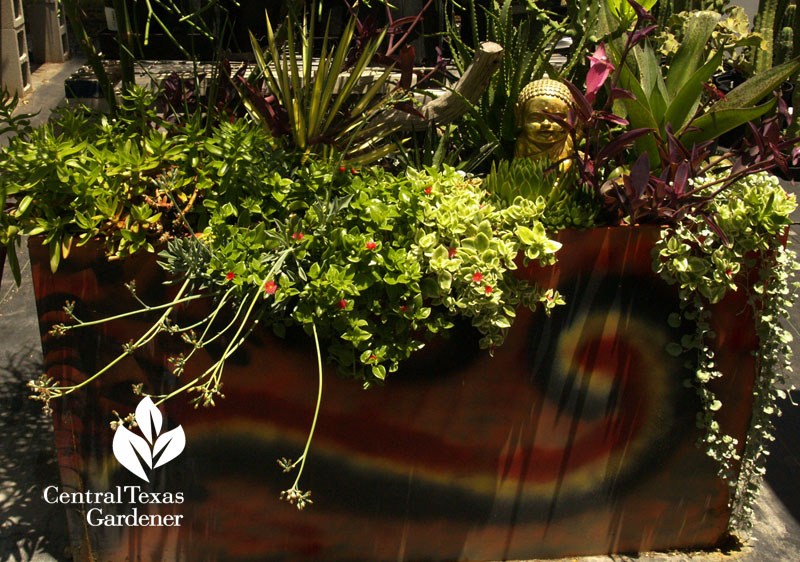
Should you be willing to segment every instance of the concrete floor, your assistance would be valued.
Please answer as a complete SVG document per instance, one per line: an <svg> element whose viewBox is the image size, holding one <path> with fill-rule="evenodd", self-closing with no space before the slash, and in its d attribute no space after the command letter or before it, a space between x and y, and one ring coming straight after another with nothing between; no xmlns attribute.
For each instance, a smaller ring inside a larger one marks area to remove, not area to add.
<svg viewBox="0 0 800 562"><path fill-rule="evenodd" d="M27 399L26 382L39 376L43 362L27 255L19 255L23 278L21 286L16 288L7 265L0 286L0 562L42 562L70 560L70 551L64 511L57 506L45 503L42 498L43 487L59 481L50 422L42 415L40 404ZM639 561L668 562L732 560L751 562L779 562L800 560L800 496L797 486L800 468L800 409L787 406L783 417L777 420L777 438L773 446L765 485L757 507L753 536L743 548L732 552L666 553L643 553L636 556L599 556L565 559L582 562ZM35 91L25 101L21 109L26 112L41 111L33 123L43 122L63 97L63 80L81 64L74 60L64 64L41 66L34 75ZM800 326L800 304L792 313L793 326ZM799 232L792 231L792 239L797 241ZM795 372L800 374L800 365L795 365ZM800 388L800 375L794 383Z"/></svg>

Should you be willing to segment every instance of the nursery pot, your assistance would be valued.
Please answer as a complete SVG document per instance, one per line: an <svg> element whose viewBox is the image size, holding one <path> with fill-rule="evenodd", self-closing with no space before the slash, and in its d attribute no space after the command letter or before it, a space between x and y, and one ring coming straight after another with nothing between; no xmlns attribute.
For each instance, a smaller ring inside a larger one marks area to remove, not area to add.
<svg viewBox="0 0 800 562"><path fill-rule="evenodd" d="M712 82L723 94L727 94L735 88L745 82L747 78L740 72L729 68L722 72L715 73L712 77ZM748 130L747 125L742 125L719 136L718 142L721 146L728 147L732 147L747 134Z"/></svg>
<svg viewBox="0 0 800 562"><path fill-rule="evenodd" d="M121 465L113 450L112 409L124 417L140 403L131 386L142 382L144 392L162 394L184 384L213 361L204 348L179 379L173 375L167 358L187 349L170 336L155 340L77 392L52 403L62 482L52 484L62 491L97 492L112 502L65 501L75 560L300 561L486 561L712 547L725 537L729 516L727 487L716 475L717 467L696 444L703 432L695 426L700 400L683 383L691 374L683 357L674 357L665 350L694 327L671 327L666 318L679 307L676 290L653 273L651 252L661 231L657 228L633 227L561 232L557 265L522 269L518 274L561 292L567 302L548 316L521 308L504 344L491 356L477 346L478 338L470 326L461 324L414 356L380 388L366 390L326 369L319 419L299 486L314 502L302 511L278 498L292 485L296 473L284 474L276 459L300 457L313 416L317 391L317 372L313 342L299 331L279 340L266 328L253 334L246 346L229 359L224 374L223 395L212 409L194 409L184 395L164 404L162 433L182 427L186 449L169 463L147 471L147 482ZM47 249L34 239L30 248L47 375L61 381L81 382L115 358L125 342L139 337L154 320L135 317L71 332L59 339L49 334L53 325L64 320L63 303L75 300L75 314L84 320L118 314L137 307L123 283L135 280L139 298L148 303L164 302L169 290L152 254L108 263L98 245L75 248L55 276L49 270ZM724 406L717 414L722 430L743 442L751 412L756 334L741 290L712 308L718 366L725 374L713 387ZM179 517L179 525L142 525L133 513L149 516ZM190 323L208 312L204 304L185 308L181 322Z"/></svg>

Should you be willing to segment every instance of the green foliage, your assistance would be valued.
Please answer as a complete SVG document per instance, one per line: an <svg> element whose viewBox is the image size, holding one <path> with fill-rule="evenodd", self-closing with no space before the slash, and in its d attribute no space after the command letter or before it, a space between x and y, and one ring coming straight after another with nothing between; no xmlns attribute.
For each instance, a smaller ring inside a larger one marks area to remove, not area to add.
<svg viewBox="0 0 800 562"><path fill-rule="evenodd" d="M774 47L776 31L776 23L780 21L779 8L782 6L785 10L786 0L760 0L754 23L754 31L758 33L763 39L763 43L762 48L753 52L753 67L755 72L762 72L772 67L773 63Z"/></svg>
<svg viewBox="0 0 800 562"><path fill-rule="evenodd" d="M722 15L711 34L707 44L706 53L724 51L723 66L729 66L747 75L752 74L752 66L748 61L748 53L755 49L759 49L762 43L761 35L750 31L750 21L743 7L737 6L729 6L719 13ZM655 42L659 54L665 58L665 64L669 66L683 41L690 21L695 17L696 12L684 11L670 15L662 24L659 17L659 29L657 33Z"/></svg>
<svg viewBox="0 0 800 562"><path fill-rule="evenodd" d="M639 150L648 152L651 162L662 161L657 147L667 140L666 130L668 125L685 146L714 139L740 125L758 118L774 108L775 100L755 105L800 68L800 58L762 72L732 90L725 99L710 104L704 99L703 86L720 66L725 51L718 50L706 56L705 46L712 35L720 18L719 14L705 11L693 13L687 23L683 42L675 54L671 64L665 73L655 52L647 42L632 49L633 57L627 57L620 69L620 85L634 94L632 99L622 101L632 128L651 128L660 142L650 136L642 137L636 145ZM614 64L619 65L621 54L620 46L611 42L609 48Z"/></svg>
<svg viewBox="0 0 800 562"><path fill-rule="evenodd" d="M31 131L30 120L34 115L26 113L19 113L13 115L18 106L19 98L15 93L12 97L4 87L0 92L0 138L7 136L13 142L24 142L28 137ZM7 196L11 194L3 182L0 173L0 246L8 246L8 259L16 282L20 284L20 277L19 266L13 242L16 238L18 233L18 227L13 224L6 211ZM0 149L0 169L5 170L8 163L8 154ZM4 266L0 262L0 267Z"/></svg>
<svg viewBox="0 0 800 562"><path fill-rule="evenodd" d="M557 231L563 228L587 228L594 226L600 207L593 195L576 186L576 175L574 170L563 171L558 168L551 170L551 163L545 159L535 161L527 158L496 162L492 166L491 173L487 175L485 186L487 190L506 205L513 204L518 197L534 201L545 206L541 221L549 231Z"/></svg>
<svg viewBox="0 0 800 562"><path fill-rule="evenodd" d="M251 42L259 69L266 79L270 92L276 96L281 109L286 112L292 144L302 151L330 157L335 153L331 147L344 154L351 164L363 164L371 162L395 150L395 144L378 146L384 137L397 129L390 126L370 123L381 111L390 107L391 99L385 92L391 68L373 77L367 69L386 34L385 30L379 36L368 41L352 64L347 60L354 47L355 17L349 19L340 37L330 37L328 25L325 30L317 68L312 71L312 52L315 33L315 17L306 17L301 25L290 10L285 26L286 42L280 45L267 15L268 48L265 54L251 32ZM253 119L262 120L268 117L263 109L253 103L253 99L244 94L245 103ZM370 84L363 93L358 92L366 79ZM300 46L300 66L296 46L298 38Z"/></svg>
<svg viewBox="0 0 800 562"><path fill-rule="evenodd" d="M513 277L517 254L551 264L558 244L548 239L542 222L544 202L521 199L496 207L478 181L470 180L446 166L443 172L409 170L401 178L377 169L350 169L298 152L288 152L257 124L237 120L205 130L199 117L173 130L152 111L150 94L134 89L116 119L66 110L52 123L31 132L27 141L15 138L3 155L7 165L0 184L18 202L8 216L11 243L23 235L41 235L50 252L53 271L73 247L99 238L112 258L162 249L162 263L175 279L186 282L180 298L191 299L209 295L241 311L231 330L241 330L245 319L266 318L280 334L292 323L309 330L315 325L326 344L327 354L344 371L369 383L381 380L428 338L450 327L454 316L469 317L483 336L482 345L490 349L501 343L519 304L554 306L560 299ZM217 365L191 385L203 403L213 403L226 353ZM144 341L169 328L161 324ZM201 336L191 341L200 347L208 338ZM187 358L175 361L182 368Z"/></svg>
<svg viewBox="0 0 800 562"><path fill-rule="evenodd" d="M676 326L683 322L694 327L695 333L671 344L670 352L686 357L686 367L694 370L694 378L689 383L696 388L705 408L698 414L698 425L707 430L700 445L719 463L719 474L729 485L733 510L732 527L746 527L751 524L752 508L764 470L766 443L771 439L772 423L769 417L779 411L775 400L786 395L780 388L784 372L791 370L791 336L786 329L795 291L788 279L798 267L795 254L784 247L785 233L791 222L789 216L796 206L795 197L785 193L775 178L766 174L757 174L739 181L722 197L718 197L711 203L720 228L732 243L726 245L701 217L690 217L674 228L664 231L655 251L654 269L668 282L678 284L683 316L669 319ZM711 381L724 375L716 368L713 345L716 334L710 329L711 305L720 302L728 291L749 290L749 302L761 344L757 354L757 374L754 392L753 415L742 455L737 440L725 434L714 414L724 406L715 396L709 385ZM714 177L699 179L696 184L701 185Z"/></svg>
<svg viewBox="0 0 800 562"><path fill-rule="evenodd" d="M528 2L524 13L520 15L515 11L512 0L492 0L491 8L484 8L474 0L468 0L466 5L473 25L479 16L486 18L486 36L479 36L476 23L471 30L471 40L473 47L486 40L500 44L504 50L500 68L493 76L479 104L472 106L468 117L461 122L450 139L450 150L464 154L463 160L471 163L483 161L474 157L476 153L488 151L499 159L512 158L514 141L519 131L514 118L514 106L522 89L530 82L548 73L553 77L572 78L585 62L585 47L594 37L594 31L597 20L598 3L587 0L567 3L567 14L560 16L538 6L536 2ZM455 3L451 2L448 7L450 14L447 20L448 30L447 36L452 48L454 62L462 73L474 57L475 49L462 41L453 14ZM561 37L570 37L573 41L568 58L559 70L549 64L557 43Z"/></svg>
<svg viewBox="0 0 800 562"><path fill-rule="evenodd" d="M364 170L354 175L314 163L299 169L283 181L279 192L284 208L268 217L241 209L237 223L215 208L200 241L209 251L191 253L197 238L174 241L163 255L169 273L204 280L203 290L220 290L235 286L245 300L263 292L269 282L273 297L260 305L272 325L281 333L287 325L298 324L310 332L313 324L327 345L327 356L336 362L341 372L369 383L380 381L429 338L451 327L454 316L467 316L484 336L481 342L487 349L500 345L520 303L533 307L539 301L549 308L559 301L556 294L542 292L513 276L517 253L550 264L559 245L548 239L538 219L542 213L541 204L525 200L501 209L492 206L479 186L447 167L443 173L410 171L402 178L377 170ZM244 214L250 214L247 227L241 225Z"/></svg>
<svg viewBox="0 0 800 562"><path fill-rule="evenodd" d="M13 139L3 153L4 173L0 178L0 189L19 202L7 217L6 241L12 253L18 236L42 234L51 251L51 267L55 272L61 259L67 257L74 242L80 246L97 237L105 244L109 257L121 257L142 250L153 251L158 242L188 233L180 215L190 215L201 228L207 219L209 207L218 206L223 212L236 215L238 206L260 205L265 211L271 208L260 198L273 170L287 165L287 158L273 158L283 153L278 148L271 154L266 149L273 141L267 133L242 121L223 123L208 132L199 116L176 129L159 120L152 107L154 95L135 88L126 98L117 118L87 114L79 110L65 109L50 123Z"/></svg>
<svg viewBox="0 0 800 562"><path fill-rule="evenodd" d="M633 8L627 0L605 0L606 4L614 16L623 22L623 27L629 27L636 19L636 14ZM656 0L642 0L639 4L646 10L650 11L656 3Z"/></svg>

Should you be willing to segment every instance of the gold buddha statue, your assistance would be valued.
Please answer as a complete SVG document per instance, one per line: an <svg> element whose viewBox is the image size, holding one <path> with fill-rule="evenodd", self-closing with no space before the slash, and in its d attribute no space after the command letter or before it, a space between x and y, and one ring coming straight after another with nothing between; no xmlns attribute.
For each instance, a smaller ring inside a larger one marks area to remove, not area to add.
<svg viewBox="0 0 800 562"><path fill-rule="evenodd" d="M523 129L516 141L514 154L516 158L529 158L534 159L547 158L554 162L561 161L560 169L565 172L571 165L571 157L573 150L573 141L567 131L559 124L547 116L544 112L561 115L566 119L567 114L573 103L573 99L567 86L560 82L547 78L543 78L530 83L520 93L515 109L516 124Z"/></svg>

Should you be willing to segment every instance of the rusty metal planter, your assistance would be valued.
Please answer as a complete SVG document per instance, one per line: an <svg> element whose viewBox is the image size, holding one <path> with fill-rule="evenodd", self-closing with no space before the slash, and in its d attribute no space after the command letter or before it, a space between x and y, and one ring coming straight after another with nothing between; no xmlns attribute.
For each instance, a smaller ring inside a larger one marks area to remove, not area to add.
<svg viewBox="0 0 800 562"><path fill-rule="evenodd" d="M319 423L300 488L312 490L313 505L301 512L277 497L294 479L282 473L275 459L300 455L314 410L316 371L313 348L305 337L275 338L262 330L226 365L224 398L212 409L195 410L180 396L164 408L171 425L182 424L188 444L182 456L154 472L153 483L145 485L119 465L111 454L111 410L130 413L137 403L130 384L143 382L149 392L161 392L177 384L166 363L176 344L167 338L128 358L85 390L56 403L54 419L63 489L102 491L118 486L143 484L143 489L185 493L185 502L169 506L141 505L141 511L183 514L182 527L92 527L86 523L86 506L70 505L68 514L76 559L125 560L416 561L503 560L715 546L725 535L729 516L727 487L716 476L716 465L696 446L698 398L682 384L691 372L664 349L684 333L667 325L667 316L678 309L676 291L652 272L652 251L658 228L606 228L560 234L559 262L552 268L531 268L522 273L564 293L567 303L549 317L521 309L505 343L492 358L478 348L470 327L457 327L448 339L438 339L390 377L385 388L366 391L327 372ZM139 256L119 262L107 262L98 248L76 249L54 277L49 271L47 249L33 242L30 248L47 374L59 380L78 382L115 357L124 343L146 330L146 321L114 322L54 340L47 332L54 323L64 321L63 303L75 299L79 317L108 316L136 306L122 283L135 279L142 299L154 303L164 299L163 277L152 256ZM757 344L752 318L740 290L714 307L718 366L726 375L714 387L724 406L718 415L723 430L743 442L750 416Z"/></svg>

